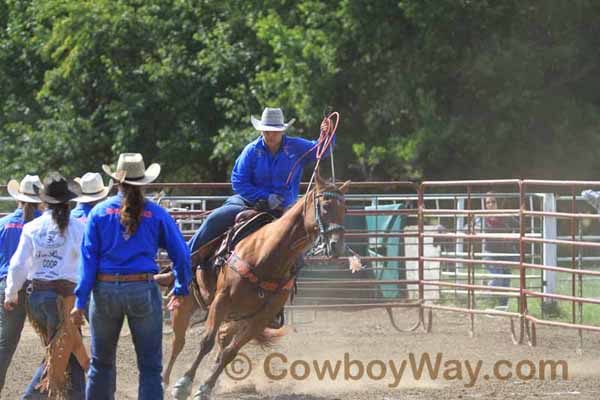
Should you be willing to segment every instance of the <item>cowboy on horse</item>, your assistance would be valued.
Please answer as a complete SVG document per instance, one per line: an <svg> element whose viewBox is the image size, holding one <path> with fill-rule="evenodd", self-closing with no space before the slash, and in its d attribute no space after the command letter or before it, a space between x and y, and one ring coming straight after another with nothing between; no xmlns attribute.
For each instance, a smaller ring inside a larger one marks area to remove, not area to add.
<svg viewBox="0 0 600 400"><path fill-rule="evenodd" d="M252 208L268 212L277 218L287 209L295 203L298 197L303 168L307 163L317 161L317 141L286 135L285 131L293 124L294 118L286 123L281 108L265 108L260 120L252 116L251 121L255 129L261 133L259 137L247 145L236 160L231 176L232 187L235 194L227 199L223 205L212 212L191 239L188 244L193 257L193 266L198 268L197 276L201 297L209 304L215 289L216 279L215 271L210 261L213 253L220 243L219 239L234 223L238 214L245 209ZM330 130L331 123L330 119L324 119L321 125L321 132Z"/></svg>
<svg viewBox="0 0 600 400"><path fill-rule="evenodd" d="M274 275L278 279L271 279L267 276L257 276L251 267L233 251L239 243L254 232L254 238L264 235L273 235L263 239L277 246L280 233L273 233L271 229L265 229L264 225L279 217L295 203L298 197L303 166L330 154L329 145L333 144L335 128L330 118L325 118L321 125L321 136L317 142L286 135L285 131L292 125L293 120L285 123L282 110L278 108L265 108L260 120L251 117L252 124L262 135L246 146L236 161L231 178L233 188L236 194L227 199L223 206L214 210L189 242L192 255L192 266L196 268L196 284L191 288L194 295L187 299L179 309L173 310L172 321L174 334L170 359L163 375L163 382L168 385L174 363L185 344L185 333L195 310L201 307L209 309L216 291L218 266L225 265L258 289L263 298L265 293L284 292L286 299L300 266L303 252L296 246L307 243L296 243L292 254L281 252L287 259L277 267L283 269ZM334 248L341 253L345 247L340 237L344 228L337 224L325 225L319 217L320 235L331 235L330 250ZM285 299L277 308L268 325L283 326L282 310ZM164 285L169 284L172 279L170 272L156 277ZM318 205L314 196L312 203L303 205L309 207L309 214ZM319 206L331 202L329 198L318 202ZM326 195L338 200L338 196L332 193ZM225 238L224 233L236 222ZM320 211L314 214L321 216Z"/></svg>

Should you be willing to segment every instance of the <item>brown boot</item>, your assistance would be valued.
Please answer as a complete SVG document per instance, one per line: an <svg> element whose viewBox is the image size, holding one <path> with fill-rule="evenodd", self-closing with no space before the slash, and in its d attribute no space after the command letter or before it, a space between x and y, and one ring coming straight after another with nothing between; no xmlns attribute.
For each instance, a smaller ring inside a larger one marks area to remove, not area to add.
<svg viewBox="0 0 600 400"><path fill-rule="evenodd" d="M200 294L202 298L206 305L211 305L216 289L216 277L214 272L211 268L205 269L198 268L196 272L196 276L199 288Z"/></svg>

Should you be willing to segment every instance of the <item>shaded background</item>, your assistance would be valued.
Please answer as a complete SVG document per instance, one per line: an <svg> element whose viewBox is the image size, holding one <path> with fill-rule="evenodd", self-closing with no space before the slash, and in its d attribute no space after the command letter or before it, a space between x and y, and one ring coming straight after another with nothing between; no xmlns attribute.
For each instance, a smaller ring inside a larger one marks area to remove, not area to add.
<svg viewBox="0 0 600 400"><path fill-rule="evenodd" d="M599 110L600 36L600 3L593 1L379 0L370 2L297 0L233 0L224 2L192 0L87 1L75 0L8 0L0 3L0 179L5 180L28 173L59 169L66 175L78 175L114 160L120 151L142 152L148 162L157 161L163 165L162 181L225 181L241 147L257 135L249 121L250 113L259 116L264 106L282 106L287 118L298 118L292 134L316 139L322 114L332 108L342 113L336 156L337 175L354 179L541 178L598 179Z"/></svg>

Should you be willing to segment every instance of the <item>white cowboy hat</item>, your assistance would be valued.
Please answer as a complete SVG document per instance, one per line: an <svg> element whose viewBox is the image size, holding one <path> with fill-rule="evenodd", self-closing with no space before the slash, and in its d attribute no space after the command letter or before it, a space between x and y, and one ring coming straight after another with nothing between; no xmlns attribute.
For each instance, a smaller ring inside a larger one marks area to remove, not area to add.
<svg viewBox="0 0 600 400"><path fill-rule="evenodd" d="M16 180L10 180L7 186L7 190L11 197L19 201L31 203L42 203L34 188L35 187L42 187L42 184L38 175L26 175L20 183Z"/></svg>
<svg viewBox="0 0 600 400"><path fill-rule="evenodd" d="M78 177L73 180L81 186L82 195L77 198L76 200L81 203L88 203L100 200L107 196L112 188L113 184L113 179L110 180L108 186L104 186L101 175L97 173L88 172L80 178Z"/></svg>
<svg viewBox="0 0 600 400"><path fill-rule="evenodd" d="M295 119L292 119L286 123L284 123L284 117L281 108L268 108L268 107L264 109L260 120L251 115L251 121L255 129L259 131L284 131L288 129L295 121Z"/></svg>
<svg viewBox="0 0 600 400"><path fill-rule="evenodd" d="M141 186L152 182L157 178L160 173L161 168L159 164L155 163L151 164L146 170L143 157L140 153L121 153L117 163L116 171L112 171L111 167L107 165L102 166L104 172L120 183L124 183L132 185Z"/></svg>

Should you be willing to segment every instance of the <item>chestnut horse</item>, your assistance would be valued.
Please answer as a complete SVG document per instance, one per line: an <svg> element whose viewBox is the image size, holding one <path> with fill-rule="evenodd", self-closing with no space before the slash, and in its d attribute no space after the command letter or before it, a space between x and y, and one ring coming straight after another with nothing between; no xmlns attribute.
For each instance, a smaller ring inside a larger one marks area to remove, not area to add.
<svg viewBox="0 0 600 400"><path fill-rule="evenodd" d="M233 252L221 269L218 277L216 293L210 306L204 332L197 357L191 366L176 383L172 391L173 397L178 400L187 399L191 393L192 384L201 361L212 349L216 341L218 346L218 354L209 376L195 394L194 399L208 400L215 384L227 364L234 360L240 348L253 339L265 344L282 334L282 329L271 329L267 327L287 301L294 279L294 266L298 258L311 247L319 234L326 244L328 254L334 258L346 252L343 222L346 210L344 196L349 186L349 180L339 187L322 182L317 174L316 188L306 194L279 219L264 226L238 243ZM188 305L193 312L195 305Z"/></svg>

